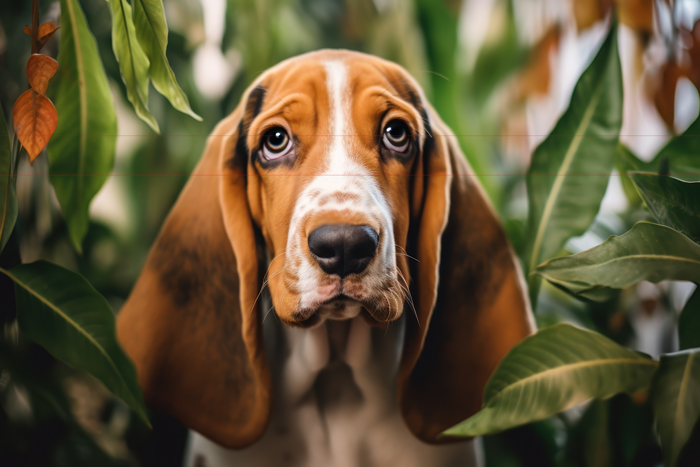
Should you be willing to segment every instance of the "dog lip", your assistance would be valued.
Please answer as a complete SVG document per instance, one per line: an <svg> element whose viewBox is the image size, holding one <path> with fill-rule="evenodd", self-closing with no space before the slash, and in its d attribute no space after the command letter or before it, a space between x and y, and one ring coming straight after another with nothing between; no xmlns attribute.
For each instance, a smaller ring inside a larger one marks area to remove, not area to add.
<svg viewBox="0 0 700 467"><path fill-rule="evenodd" d="M335 302L339 304L342 302L353 302L360 303L359 301L348 296L343 293L339 293L324 301L319 304L319 308L324 305L331 304L329 303Z"/></svg>

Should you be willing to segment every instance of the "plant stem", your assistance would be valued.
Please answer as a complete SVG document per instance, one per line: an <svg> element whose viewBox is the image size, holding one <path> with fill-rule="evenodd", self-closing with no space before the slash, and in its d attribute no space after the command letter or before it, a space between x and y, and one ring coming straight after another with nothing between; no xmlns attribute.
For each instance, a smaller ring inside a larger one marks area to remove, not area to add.
<svg viewBox="0 0 700 467"><path fill-rule="evenodd" d="M38 40L39 18L39 7L38 0L33 0L32 13L32 18L31 41L32 39L31 48L31 53L34 54L38 52Z"/></svg>

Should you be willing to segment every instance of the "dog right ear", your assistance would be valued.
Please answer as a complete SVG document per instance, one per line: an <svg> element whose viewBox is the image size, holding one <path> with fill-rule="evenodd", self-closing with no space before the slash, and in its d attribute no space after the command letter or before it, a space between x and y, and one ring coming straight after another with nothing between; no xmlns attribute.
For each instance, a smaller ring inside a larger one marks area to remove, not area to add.
<svg viewBox="0 0 700 467"><path fill-rule="evenodd" d="M203 156L164 224L131 295L118 316L118 336L126 351L135 362L146 401L152 406L173 416L189 427L217 443L229 448L241 448L252 444L262 435L269 417L271 393L270 374L263 345L261 327L255 300L259 286L255 233L248 206L246 192L247 154L236 154L246 97L236 111L218 125L209 139Z"/></svg>

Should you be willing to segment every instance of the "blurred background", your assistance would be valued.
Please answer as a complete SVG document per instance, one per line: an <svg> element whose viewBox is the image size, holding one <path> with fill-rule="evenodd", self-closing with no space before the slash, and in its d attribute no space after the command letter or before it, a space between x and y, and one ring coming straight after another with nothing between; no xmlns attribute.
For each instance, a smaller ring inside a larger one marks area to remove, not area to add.
<svg viewBox="0 0 700 467"><path fill-rule="evenodd" d="M215 0L164 0L169 36L168 58L201 123L173 109L159 93L150 92L149 108L161 126L161 135L155 134L132 112L111 47L111 20L108 2L101 0L80 1L98 44L118 112L119 134L114 173L92 204L90 226L81 256L73 248L51 185L43 176L19 177L18 192L22 231L15 233L23 263L44 258L80 272L108 299L116 313L126 299L163 220L199 158L209 131L235 107L244 89L261 72L285 58L320 48L346 48L375 54L403 65L422 85L430 101L453 130L502 219L516 251L522 253L527 207L525 176L532 150L546 137L567 105L576 80L595 54L607 30L614 6L621 25L618 36L624 84L624 116L621 141L643 159L650 160L671 136L682 133L698 114L700 71L700 1L694 0ZM165 416L154 414L152 432L93 379L62 364L20 336L7 295L0 298L0 320L4 327L0 349L0 466L180 466L187 430ZM487 466L660 466L661 454L654 437L651 413L644 397L619 396L589 403L553 418L484 439ZM681 283L641 284L602 304L583 303L545 284L540 295L537 318L540 327L564 320L594 329L623 344L656 356L676 348L675 318L695 286ZM16 98L27 87L24 65L31 50L22 28L31 22L31 1L3 0L0 6L0 102L7 117ZM648 215L620 176L612 176L597 220L586 234L569 242L565 249L573 254L596 245L612 234L620 234ZM31 165L23 157L20 174L47 175L48 163L45 152ZM61 24L58 1L40 0L41 20ZM42 52L56 57L59 39L53 38Z"/></svg>

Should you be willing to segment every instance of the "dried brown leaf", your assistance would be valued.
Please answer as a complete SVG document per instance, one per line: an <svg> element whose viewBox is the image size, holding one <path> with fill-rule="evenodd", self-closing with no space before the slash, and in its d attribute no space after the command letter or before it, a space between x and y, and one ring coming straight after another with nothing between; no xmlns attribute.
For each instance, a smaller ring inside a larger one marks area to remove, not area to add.
<svg viewBox="0 0 700 467"><path fill-rule="evenodd" d="M51 38L54 34L59 28L56 27L53 22L47 22L39 26L39 30L37 39L38 41L38 50L40 50Z"/></svg>
<svg viewBox="0 0 700 467"><path fill-rule="evenodd" d="M53 103L46 97L37 93L33 89L29 89L18 98L13 107L13 124L15 132L19 140L33 162L46 145L55 131L58 123L58 115Z"/></svg>
<svg viewBox="0 0 700 467"><path fill-rule="evenodd" d="M44 95L46 91L49 81L55 74L59 66L57 60L42 54L32 54L29 59L26 66L26 70L29 83L33 90L39 94Z"/></svg>
<svg viewBox="0 0 700 467"><path fill-rule="evenodd" d="M24 33L28 35L31 35L31 27L27 25L25 25L23 29Z"/></svg>
<svg viewBox="0 0 700 467"><path fill-rule="evenodd" d="M654 101L658 112L668 127L674 129L675 109L675 95L677 82L680 77L684 75L683 70L674 62L665 63L660 72L660 82L656 90L654 97Z"/></svg>

